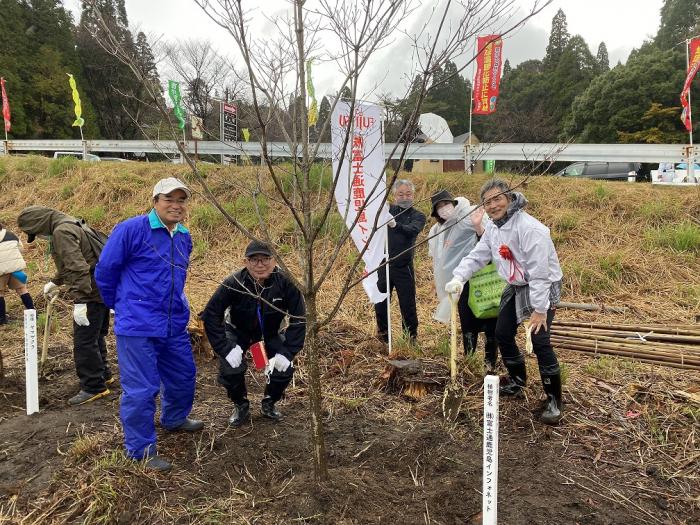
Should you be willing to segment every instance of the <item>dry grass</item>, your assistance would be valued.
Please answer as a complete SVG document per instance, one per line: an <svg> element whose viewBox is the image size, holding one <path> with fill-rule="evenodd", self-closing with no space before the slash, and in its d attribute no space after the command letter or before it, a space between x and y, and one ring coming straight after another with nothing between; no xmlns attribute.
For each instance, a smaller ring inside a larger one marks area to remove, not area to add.
<svg viewBox="0 0 700 525"><path fill-rule="evenodd" d="M621 323L695 323L700 307L699 257L692 222L700 216L700 190L543 177L532 180L523 191L530 201L529 212L550 227L565 274L563 298L567 301L629 306L628 315L561 311L560 318ZM546 438L559 440L572 465L604 466L620 473L616 489L624 498L639 493L697 510L697 492L700 475L697 451L698 406L677 392L690 392L699 376L611 358L593 359L562 351L566 371L567 425ZM435 302L430 259L423 244L415 254L420 324L418 348L397 340L396 355L422 359L425 374L436 382L423 399L410 399L381 379L387 361L386 348L374 338L374 315L360 286L352 290L333 323L322 334L325 421L353 417L417 426L436 415L448 373L445 353L448 328L431 320ZM65 467L52 483L53 491L24 519L24 523L85 521L92 523L131 521L211 523L233 519L243 522L269 519L264 506L243 484L229 480L230 495L178 499L175 504L141 502L141 495L161 490L161 480L123 459L118 428L113 432L84 435L70 447ZM108 232L116 222L149 209L150 191L157 179L170 175L189 179L182 166L134 164L111 166L68 161L57 165L45 158L0 159L0 221L13 227L18 211L29 204L42 204L85 217L97 228ZM197 192L188 212L196 252L187 288L194 313L199 312L221 279L240 266L245 241ZM225 207L258 233L267 231L293 271L299 270L298 240L289 210L276 200L267 181L258 199L267 221L264 229L255 225L251 191L259 174L256 168L215 168L207 169L206 181ZM479 439L481 361L461 359L462 378L467 388L462 425L444 427L445 435L457 440ZM429 196L440 187L474 200L485 177L454 174L414 175L421 211L429 212ZM54 272L41 241L27 248L31 289L41 310L40 287ZM566 483L578 484L582 490L611 495L631 513L647 519L648 506L641 511L605 486L609 481L573 470ZM321 292L319 306L322 313L332 306L355 250L345 246L337 265ZM223 437L211 430L195 446L195 466L216 456L213 443ZM321 264L333 248L342 225L334 218L315 252ZM205 398L197 408L211 418L226 418L228 407L221 395ZM7 369L21 366L21 337L13 331L0 348L15 349L4 361ZM70 347L70 313L59 307L60 329L53 343ZM302 354L290 398L303 399L308 377ZM183 482L190 494L207 494L206 483L197 478L196 473ZM12 522L22 514L11 505L0 510L0 519ZM503 404L503 420L519 418L517 404ZM543 438L548 429L533 425L529 442ZM528 390L531 406L541 392L535 380ZM401 333L397 305L393 307L394 334ZM535 361L527 360L531 378L537 378ZM245 482L252 484L243 466L236 466ZM68 350L54 359L71 360ZM677 233L683 242L667 240ZM10 298L10 309L18 308L14 298Z"/></svg>

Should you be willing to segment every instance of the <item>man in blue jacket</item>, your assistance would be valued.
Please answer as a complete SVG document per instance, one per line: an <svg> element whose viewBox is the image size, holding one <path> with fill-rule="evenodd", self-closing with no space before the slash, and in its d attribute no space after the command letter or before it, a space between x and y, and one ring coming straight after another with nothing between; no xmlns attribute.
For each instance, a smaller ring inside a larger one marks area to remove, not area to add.
<svg viewBox="0 0 700 525"><path fill-rule="evenodd" d="M153 192L153 209L149 214L130 218L116 226L103 250L95 272L95 279L106 306L115 309L115 331L122 392L120 414L124 432L127 455L134 460L145 460L148 468L167 472L171 467L170 463L156 455L155 398L161 392L161 426L167 430L195 432L203 428L203 422L188 418L194 399L196 370L187 327L190 311L184 288L192 245L190 233L181 223L191 191L177 178L165 178L156 183Z"/></svg>

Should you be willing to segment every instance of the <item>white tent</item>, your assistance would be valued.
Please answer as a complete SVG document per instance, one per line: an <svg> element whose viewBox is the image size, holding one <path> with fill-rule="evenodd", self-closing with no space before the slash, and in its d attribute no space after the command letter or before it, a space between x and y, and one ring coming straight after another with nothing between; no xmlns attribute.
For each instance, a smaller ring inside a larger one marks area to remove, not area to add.
<svg viewBox="0 0 700 525"><path fill-rule="evenodd" d="M433 113L424 113L419 116L418 125L421 132L427 137L426 142L429 143L453 143L453 136L445 119Z"/></svg>

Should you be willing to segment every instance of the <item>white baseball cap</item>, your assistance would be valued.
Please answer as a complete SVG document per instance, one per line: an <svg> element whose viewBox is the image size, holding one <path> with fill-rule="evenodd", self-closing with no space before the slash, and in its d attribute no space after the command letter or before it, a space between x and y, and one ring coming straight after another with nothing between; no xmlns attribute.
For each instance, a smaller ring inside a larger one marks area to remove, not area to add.
<svg viewBox="0 0 700 525"><path fill-rule="evenodd" d="M161 194L167 195L178 189L184 191L188 199L191 197L191 192L183 182L178 179L173 177L170 177L159 180L154 187L152 196L155 197Z"/></svg>

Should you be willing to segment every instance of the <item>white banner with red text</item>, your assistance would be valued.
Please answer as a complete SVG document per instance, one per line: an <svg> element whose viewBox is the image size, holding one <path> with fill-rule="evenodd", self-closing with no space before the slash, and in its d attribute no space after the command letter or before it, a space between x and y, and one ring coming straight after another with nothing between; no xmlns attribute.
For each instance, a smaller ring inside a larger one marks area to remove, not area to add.
<svg viewBox="0 0 700 525"><path fill-rule="evenodd" d="M387 229L386 224L391 218L386 204L382 205L386 191L382 130L381 123L381 110L379 106L362 102L356 102L352 120L350 116L350 103L338 101L334 111L331 125L333 174L339 174L335 192L335 197L339 211L351 233L355 245L360 252L367 246L363 259L365 264L363 286L371 302L376 304L386 299L386 293L381 293L377 286L378 276L377 272L369 274L379 266L384 258ZM377 230L370 239L376 221Z"/></svg>

